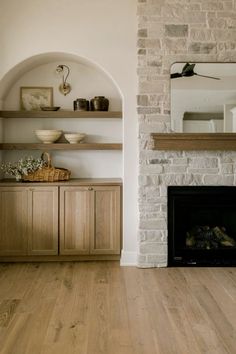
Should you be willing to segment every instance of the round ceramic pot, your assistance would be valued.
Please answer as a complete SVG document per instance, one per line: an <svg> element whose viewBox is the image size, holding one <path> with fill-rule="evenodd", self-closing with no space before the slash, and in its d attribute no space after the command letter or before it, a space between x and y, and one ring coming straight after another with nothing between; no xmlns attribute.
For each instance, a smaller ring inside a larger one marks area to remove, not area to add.
<svg viewBox="0 0 236 354"><path fill-rule="evenodd" d="M90 102L90 107L91 111L108 111L109 105L109 100L103 96L95 96Z"/></svg>
<svg viewBox="0 0 236 354"><path fill-rule="evenodd" d="M86 101L88 100L81 98L76 99L73 103L74 109L76 111L86 111L90 109L88 109L89 107L89 101Z"/></svg>

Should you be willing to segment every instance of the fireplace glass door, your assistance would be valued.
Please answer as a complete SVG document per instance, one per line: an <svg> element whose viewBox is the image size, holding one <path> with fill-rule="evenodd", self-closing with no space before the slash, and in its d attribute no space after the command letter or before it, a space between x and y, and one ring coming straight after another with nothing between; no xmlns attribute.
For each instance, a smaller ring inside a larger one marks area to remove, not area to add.
<svg viewBox="0 0 236 354"><path fill-rule="evenodd" d="M185 266L192 265L203 265L216 266L236 265L236 187L197 187L193 186L183 187L168 187L168 265L181 265Z"/></svg>

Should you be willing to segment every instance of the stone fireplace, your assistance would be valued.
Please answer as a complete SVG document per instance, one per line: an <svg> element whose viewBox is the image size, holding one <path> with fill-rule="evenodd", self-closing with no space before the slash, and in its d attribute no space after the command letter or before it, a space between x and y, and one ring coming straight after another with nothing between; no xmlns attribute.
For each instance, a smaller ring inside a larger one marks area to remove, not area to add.
<svg viewBox="0 0 236 354"><path fill-rule="evenodd" d="M138 39L137 43L138 63L139 91L137 99L139 122L139 245L138 266L143 267L167 266L167 244L168 240L167 219L167 186L236 186L235 174L236 160L236 151L168 151L152 150L150 133L170 133L170 67L175 62L236 62L236 44L235 40L236 26L236 2L232 0L223 1L205 0L138 0Z"/></svg>

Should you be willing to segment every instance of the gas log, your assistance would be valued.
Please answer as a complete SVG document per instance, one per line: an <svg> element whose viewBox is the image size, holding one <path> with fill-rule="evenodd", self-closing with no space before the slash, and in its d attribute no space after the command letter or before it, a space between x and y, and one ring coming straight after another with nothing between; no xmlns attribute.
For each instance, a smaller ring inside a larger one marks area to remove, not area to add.
<svg viewBox="0 0 236 354"><path fill-rule="evenodd" d="M211 227L207 225L202 226L196 225L191 230L186 233L186 247L189 248L204 249L208 249L229 248L236 247L236 240L229 236L226 232L225 227L217 226Z"/></svg>

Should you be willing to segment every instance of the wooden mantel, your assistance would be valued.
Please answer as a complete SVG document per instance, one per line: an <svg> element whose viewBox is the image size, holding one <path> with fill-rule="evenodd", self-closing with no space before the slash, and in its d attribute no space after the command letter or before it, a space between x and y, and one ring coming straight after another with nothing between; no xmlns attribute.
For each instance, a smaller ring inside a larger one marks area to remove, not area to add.
<svg viewBox="0 0 236 354"><path fill-rule="evenodd" d="M152 133L151 135L153 142L153 150L215 150L236 150L236 133Z"/></svg>

